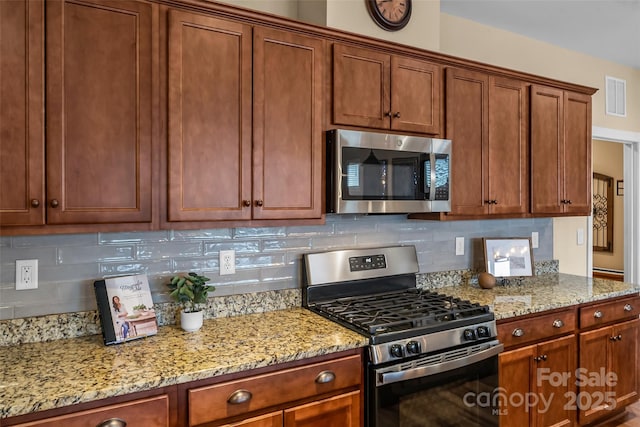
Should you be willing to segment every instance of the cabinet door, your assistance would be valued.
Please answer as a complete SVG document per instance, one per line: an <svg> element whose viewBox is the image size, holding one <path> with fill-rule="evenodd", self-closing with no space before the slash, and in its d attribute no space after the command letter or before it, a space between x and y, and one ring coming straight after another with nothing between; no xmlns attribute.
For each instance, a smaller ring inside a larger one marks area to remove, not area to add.
<svg viewBox="0 0 640 427"><path fill-rule="evenodd" d="M638 338L640 319L634 319L634 320L622 323L613 327L613 335L617 340L610 341L612 350L611 353L611 366L610 371L616 374L617 378L617 382L614 388L616 401L616 407L620 408L638 400L638 387L637 374L638 367L636 357L639 349L638 342Z"/></svg>
<svg viewBox="0 0 640 427"><path fill-rule="evenodd" d="M504 352L499 355L499 378L500 386L504 391L505 398L500 403L500 427L520 427L530 425L530 421L533 410L526 407L524 404L511 406L509 403L509 396L527 396L531 389L532 385L531 381L535 373L534 371L533 360L536 355L536 344L522 348Z"/></svg>
<svg viewBox="0 0 640 427"><path fill-rule="evenodd" d="M488 184L488 199L492 201L489 209L492 214L529 213L529 186L528 97L526 84L520 81L494 77L489 78L489 103Z"/></svg>
<svg viewBox="0 0 640 427"><path fill-rule="evenodd" d="M576 424L576 412L568 409L577 391L574 375L577 367L577 360L576 337L572 335L538 344L538 357L542 358L536 365L536 370L533 378L534 386L533 391L539 396L547 400L548 406L539 403L535 416L537 426L568 426ZM566 379L557 379L555 375L565 375Z"/></svg>
<svg viewBox="0 0 640 427"><path fill-rule="evenodd" d="M479 72L448 68L446 72L446 137L452 140L452 158L451 175L452 201L451 214L468 215L482 215L488 213L488 196L485 185L488 179L488 162L487 153L488 131L488 75Z"/></svg>
<svg viewBox="0 0 640 427"><path fill-rule="evenodd" d="M46 79L47 137L47 189L48 203L47 222L55 224L135 222L150 222L152 213L151 167L152 61L152 6L146 2L121 0L84 2L58 1L47 2L47 75Z"/></svg>
<svg viewBox="0 0 640 427"><path fill-rule="evenodd" d="M339 124L379 128L390 128L390 56L366 49L351 47L335 44L333 54L333 123Z"/></svg>
<svg viewBox="0 0 640 427"><path fill-rule="evenodd" d="M613 331L611 327L606 327L587 332L580 333L579 337L580 359L581 378L587 378L590 373L600 373L603 368L608 371L610 364L610 342L613 335ZM594 397L605 397L607 392L611 392L610 388L601 382L591 382L578 379L583 384L579 384L579 391L582 395L590 397L584 402L579 402L579 422L581 425L589 423L601 416L605 414L607 399L598 399L594 402Z"/></svg>
<svg viewBox="0 0 640 427"><path fill-rule="evenodd" d="M251 103L252 96L251 69L251 28L246 25L189 13L171 10L169 14L168 45L168 145L168 221L238 220L251 218Z"/></svg>
<svg viewBox="0 0 640 427"><path fill-rule="evenodd" d="M324 40L258 27L254 31L254 123L253 156L253 219L289 219L320 218L322 214L322 181L323 129L322 124L323 104Z"/></svg>
<svg viewBox="0 0 640 427"><path fill-rule="evenodd" d="M391 129L403 131L426 133L436 135L440 133L440 107L441 73L440 66L423 61L396 56L392 56L391 61Z"/></svg>
<svg viewBox="0 0 640 427"><path fill-rule="evenodd" d="M563 206L561 202L564 198L563 188L564 158L565 153L563 149L564 130L564 94L562 90L533 85L531 90L531 213L563 213Z"/></svg>
<svg viewBox="0 0 640 427"><path fill-rule="evenodd" d="M114 420L118 419L124 421L124 425L134 426L155 427L169 427L170 420L169 413L169 399L168 395L161 395L159 396L137 400L131 402L111 405L99 408L69 414L37 421L17 425L14 427L57 427L61 426L70 427L80 427L110 425L121 425L116 423L112 424L107 424L110 420Z"/></svg>
<svg viewBox="0 0 640 427"><path fill-rule="evenodd" d="M0 1L0 207L0 225L43 225L45 220L44 168L44 5L42 1Z"/></svg>
<svg viewBox="0 0 640 427"><path fill-rule="evenodd" d="M242 421L229 424L225 424L220 427L283 427L283 414L282 410L277 412L271 413L248 419Z"/></svg>
<svg viewBox="0 0 640 427"><path fill-rule="evenodd" d="M591 119L592 115L591 96L587 95L564 92L564 156L564 199L568 201L565 205L565 213L590 215L592 207L592 198L591 194L592 178L591 155L592 148L591 135Z"/></svg>
<svg viewBox="0 0 640 427"><path fill-rule="evenodd" d="M284 411L284 427L324 427L329 426L352 427L357 427L361 425L360 406L360 391L355 391L349 393L289 409Z"/></svg>

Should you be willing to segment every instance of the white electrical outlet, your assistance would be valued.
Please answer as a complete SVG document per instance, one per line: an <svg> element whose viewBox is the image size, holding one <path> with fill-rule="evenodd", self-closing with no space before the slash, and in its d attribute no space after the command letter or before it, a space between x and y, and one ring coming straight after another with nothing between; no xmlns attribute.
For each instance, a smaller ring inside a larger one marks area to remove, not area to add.
<svg viewBox="0 0 640 427"><path fill-rule="evenodd" d="M235 273L235 250L222 250L219 254L220 275L229 275Z"/></svg>
<svg viewBox="0 0 640 427"><path fill-rule="evenodd" d="M16 274L15 289L18 290L38 289L38 262L37 258L32 260L16 260Z"/></svg>
<svg viewBox="0 0 640 427"><path fill-rule="evenodd" d="M532 248L538 248L539 246L539 233L537 232L532 232L531 237Z"/></svg>
<svg viewBox="0 0 640 427"><path fill-rule="evenodd" d="M455 242L455 252L456 256L459 256L464 255L464 237L456 237Z"/></svg>

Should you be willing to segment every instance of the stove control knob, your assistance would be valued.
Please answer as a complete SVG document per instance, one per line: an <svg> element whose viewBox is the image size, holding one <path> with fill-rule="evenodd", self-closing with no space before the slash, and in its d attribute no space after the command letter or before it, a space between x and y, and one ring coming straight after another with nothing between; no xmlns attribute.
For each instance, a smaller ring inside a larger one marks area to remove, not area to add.
<svg viewBox="0 0 640 427"><path fill-rule="evenodd" d="M486 326L479 326L476 330L476 331L478 338L489 338L490 336L490 331L488 327Z"/></svg>
<svg viewBox="0 0 640 427"><path fill-rule="evenodd" d="M391 356L400 358L404 356L403 346L399 344L394 344L390 346L390 352Z"/></svg>
<svg viewBox="0 0 640 427"><path fill-rule="evenodd" d="M476 332L472 329L466 329L463 331L463 335L464 339L468 341L475 340L477 339Z"/></svg>
<svg viewBox="0 0 640 427"><path fill-rule="evenodd" d="M412 354L420 354L421 349L420 347L420 343L416 341L409 341L406 346L407 353Z"/></svg>

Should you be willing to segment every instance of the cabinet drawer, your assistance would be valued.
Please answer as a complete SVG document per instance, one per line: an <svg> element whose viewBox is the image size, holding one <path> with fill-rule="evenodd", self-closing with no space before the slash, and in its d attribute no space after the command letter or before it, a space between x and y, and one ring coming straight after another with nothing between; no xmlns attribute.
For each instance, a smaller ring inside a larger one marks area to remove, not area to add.
<svg viewBox="0 0 640 427"><path fill-rule="evenodd" d="M520 344L543 340L548 338L573 332L576 328L576 314L575 309L570 309L520 320L516 320L498 324L498 336L501 342L507 347L515 346Z"/></svg>
<svg viewBox="0 0 640 427"><path fill-rule="evenodd" d="M361 383L361 370L362 362L360 356L350 356L344 358L270 373L209 386L188 390L189 419L189 425L193 426L250 412L257 410L298 400L358 385ZM229 403L235 398L240 401L236 403Z"/></svg>
<svg viewBox="0 0 640 427"><path fill-rule="evenodd" d="M32 422L17 425L14 427L57 427L61 426L70 427L89 427L98 426L112 419L121 419L129 426L160 427L169 427L169 399L168 395L161 395L155 397L137 400L74 413Z"/></svg>
<svg viewBox="0 0 640 427"><path fill-rule="evenodd" d="M610 323L629 318L638 317L640 314L640 296L635 296L614 301L605 302L581 308L580 311L580 328L587 328Z"/></svg>

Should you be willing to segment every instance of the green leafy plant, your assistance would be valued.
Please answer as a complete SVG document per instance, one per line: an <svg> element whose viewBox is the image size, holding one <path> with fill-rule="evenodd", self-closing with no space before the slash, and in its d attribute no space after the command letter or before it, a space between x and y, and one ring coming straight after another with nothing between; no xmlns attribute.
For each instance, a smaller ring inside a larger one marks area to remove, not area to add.
<svg viewBox="0 0 640 427"><path fill-rule="evenodd" d="M138 310L142 311L147 310L147 309L146 305L142 304L138 304L140 305L133 306L133 310Z"/></svg>
<svg viewBox="0 0 640 427"><path fill-rule="evenodd" d="M177 275L173 277L167 285L171 291L170 296L183 305L185 312L193 312L198 311L197 305L206 302L208 293L214 291L215 287L205 283L211 279L190 271L187 275Z"/></svg>

